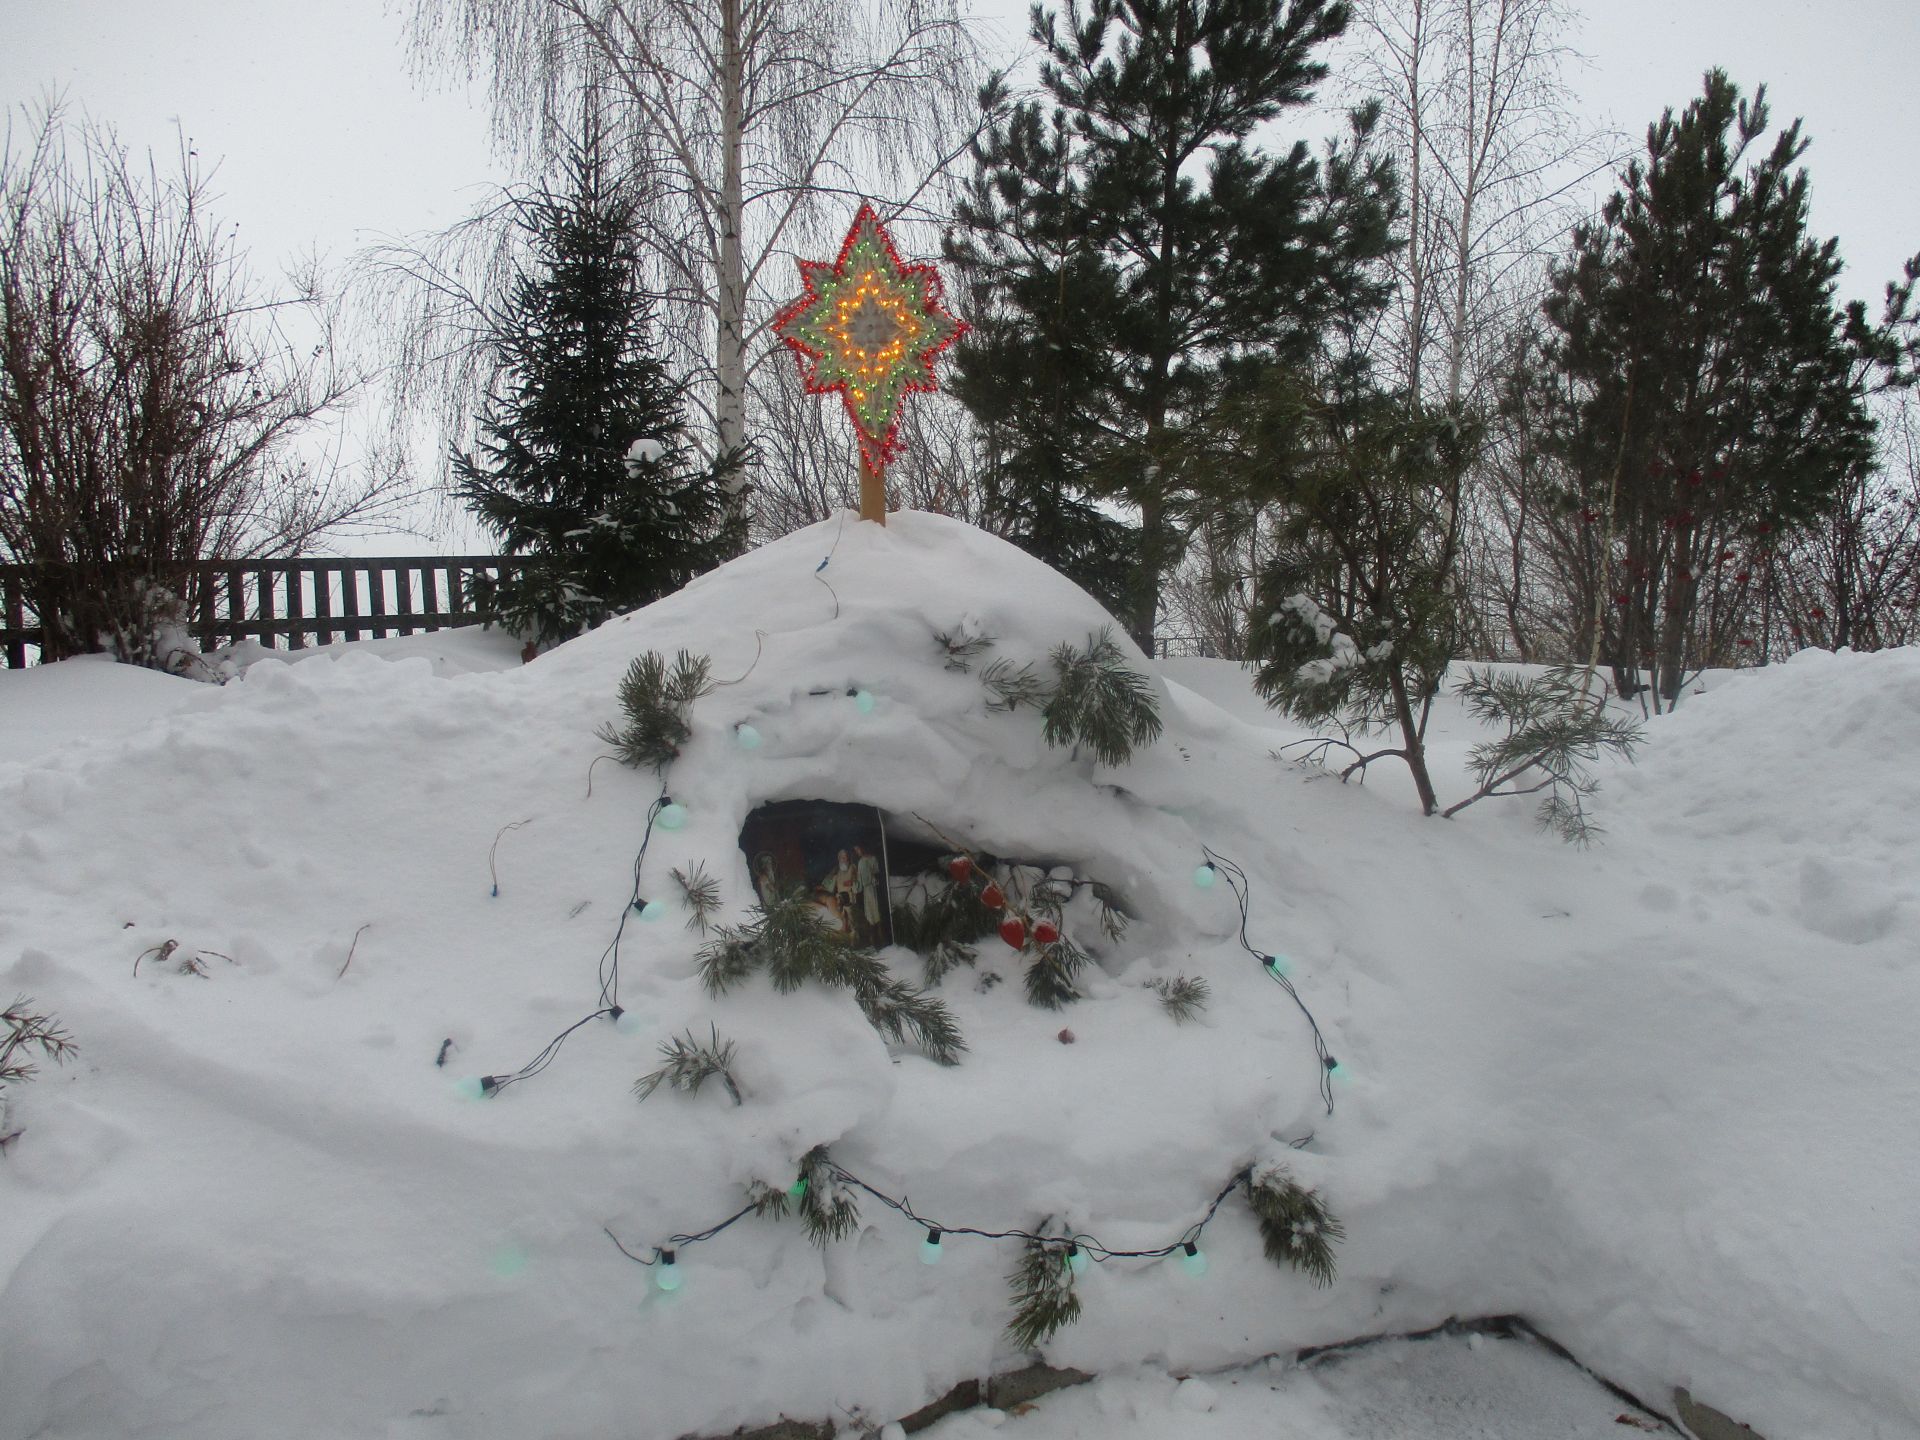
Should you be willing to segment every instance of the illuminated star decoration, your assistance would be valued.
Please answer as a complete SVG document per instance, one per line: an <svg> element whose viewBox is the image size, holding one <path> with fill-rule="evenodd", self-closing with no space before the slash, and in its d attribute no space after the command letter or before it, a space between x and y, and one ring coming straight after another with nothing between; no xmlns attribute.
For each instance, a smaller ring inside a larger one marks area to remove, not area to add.
<svg viewBox="0 0 1920 1440"><path fill-rule="evenodd" d="M840 392L859 435L863 461L869 471L880 472L903 448L897 434L907 393L937 389L932 360L968 327L942 307L941 279L932 264L903 264L874 208L863 203L834 263L799 261L805 292L774 320L775 333L798 354L806 389L811 393Z"/></svg>

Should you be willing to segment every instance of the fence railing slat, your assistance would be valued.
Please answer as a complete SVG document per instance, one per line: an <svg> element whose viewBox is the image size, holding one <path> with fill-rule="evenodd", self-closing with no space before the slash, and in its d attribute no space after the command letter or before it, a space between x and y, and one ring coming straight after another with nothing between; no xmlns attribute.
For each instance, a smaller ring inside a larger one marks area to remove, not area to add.
<svg viewBox="0 0 1920 1440"><path fill-rule="evenodd" d="M340 634L349 640L417 633L492 621L495 616L475 609L474 578L481 573L502 577L516 572L522 561L512 556L463 555L309 559L287 558L247 561L216 559L181 567L189 578L183 596L190 610L189 630L204 651L253 637L266 647L306 648L313 639L324 645ZM25 565L0 564L0 664L20 669L38 658L43 636L30 600L31 570Z"/></svg>

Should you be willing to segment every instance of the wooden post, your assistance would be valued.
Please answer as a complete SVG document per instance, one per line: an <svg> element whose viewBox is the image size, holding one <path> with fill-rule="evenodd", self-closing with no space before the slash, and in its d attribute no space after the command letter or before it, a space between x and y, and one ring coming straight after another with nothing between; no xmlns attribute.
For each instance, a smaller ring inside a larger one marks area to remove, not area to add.
<svg viewBox="0 0 1920 1440"><path fill-rule="evenodd" d="M861 519L876 521L884 527L888 508L885 481L884 464L877 466L873 464L866 451L866 447L861 445L861 482L860 513Z"/></svg>

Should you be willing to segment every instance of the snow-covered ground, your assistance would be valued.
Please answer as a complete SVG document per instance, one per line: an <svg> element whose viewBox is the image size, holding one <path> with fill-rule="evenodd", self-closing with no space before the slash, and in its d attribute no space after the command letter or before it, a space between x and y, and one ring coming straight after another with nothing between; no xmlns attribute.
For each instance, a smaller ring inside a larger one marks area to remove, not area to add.
<svg viewBox="0 0 1920 1440"><path fill-rule="evenodd" d="M1331 1289L1267 1264L1245 1206L1230 1197L1203 1236L1210 1269L1114 1259L1081 1278L1084 1316L1046 1345L1046 1359L1109 1377L1003 1423L1017 1435L1478 1435L1392 1416L1438 1413L1449 1341L1335 1375L1241 1369L1264 1356L1470 1315L1519 1313L1661 1409L1679 1384L1776 1440L1909 1440L1920 1433L1920 652L1801 657L1716 682L1652 728L1638 765L1604 774L1601 846L1577 852L1535 831L1523 805L1421 819L1401 778L1383 769L1363 788L1271 756L1300 733L1261 707L1234 666L1184 660L1155 667L1167 733L1117 771L1045 746L1033 711L990 713L978 677L945 670L931 634L963 622L1026 661L1105 623L1086 596L1012 548L952 521L910 514L801 531L522 668L501 636L443 635L341 647L210 687L86 661L0 677L0 987L59 1015L82 1054L11 1091L21 1135L0 1159L0 1436L674 1436L793 1416L903 1416L962 1380L1023 1363L1003 1336L1012 1245L953 1235L939 1267L917 1263L924 1231L870 1200L856 1235L822 1252L791 1222L750 1219L677 1253L684 1287L667 1296L602 1231L641 1253L733 1214L750 1179L784 1184L812 1145L922 1213L987 1230L1053 1218L1121 1250L1174 1241L1241 1166L1278 1155L1323 1192L1348 1228ZM792 797L870 802L995 854L1043 856L1116 887L1137 917L1063 1014L1030 1009L997 941L943 987L971 1050L953 1070L884 1046L845 993L751 985L709 1000L680 922L626 927L619 980L627 1021L584 1026L541 1074L481 1103L454 1082L514 1070L599 1003L598 965L627 900L655 779L593 760L629 660L686 646L728 684L693 707L694 738L666 779L690 823L652 836L640 884L670 898L669 869L704 861L737 919L754 899L736 837L753 806ZM1284 955L1343 1072L1329 1118L1305 1020L1240 946L1233 895L1192 883L1204 845L1247 870L1254 946ZM737 1044L744 1098L630 1093L669 1036L714 1025ZM1180 972L1208 979L1212 1003L1177 1027L1144 982ZM1439 785L1457 799L1470 723L1449 707L1436 720ZM171 938L207 975L134 959ZM942 1421L941 1436L969 1436L995 1416ZM765 744L744 752L732 727L750 719ZM1531 1433L1584 1437L1577 1417Z"/></svg>

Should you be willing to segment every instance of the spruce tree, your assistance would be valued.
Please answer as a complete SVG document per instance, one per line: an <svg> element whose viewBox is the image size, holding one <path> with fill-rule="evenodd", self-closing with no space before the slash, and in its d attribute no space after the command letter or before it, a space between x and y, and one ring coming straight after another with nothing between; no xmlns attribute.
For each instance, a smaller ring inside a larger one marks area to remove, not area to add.
<svg viewBox="0 0 1920 1440"><path fill-rule="evenodd" d="M649 348L650 303L637 269L636 198L610 176L597 129L591 126L566 156L564 189L541 188L522 203L519 219L531 258L490 323L497 378L482 417L478 454L455 452L452 462L458 493L509 554L525 557L522 570L491 585L481 598L506 627L544 646L566 640L614 615L670 593L731 554L725 480L735 463L700 464L684 435L679 388Z"/></svg>
<svg viewBox="0 0 1920 1440"><path fill-rule="evenodd" d="M1670 109L1648 131L1646 156L1631 163L1596 222L1576 229L1571 257L1554 271L1545 313L1552 329L1547 352L1558 382L1545 391L1546 414L1567 480L1556 501L1585 534L1586 599L1599 616L1602 655L1626 695L1650 685L1657 702L1677 697L1684 675L1707 663L1723 663L1747 593L1728 579L1757 565L1782 531L1815 516L1872 462L1872 422L1864 404L1864 375L1884 337L1835 305L1838 247L1808 235L1808 178L1797 165L1808 145L1796 120L1755 155L1770 122L1763 86L1750 101L1718 70L1706 74L1703 94L1676 117Z"/></svg>
<svg viewBox="0 0 1920 1440"><path fill-rule="evenodd" d="M1311 350L1326 319L1360 293L1385 302L1368 269L1390 249L1391 171L1364 157L1372 116L1322 166L1302 142L1274 153L1254 133L1310 99L1326 68L1315 54L1345 29L1349 9L1337 0L1069 0L1064 15L1035 8L1032 33L1045 54L1040 79L1046 98L1012 105L974 149L976 173L948 254L970 284L978 330L959 346L956 387L991 436L1010 433L998 470L1021 505L1092 521L1091 499L1120 501L1139 516L1125 559L1123 620L1141 648L1151 650L1163 574L1178 559L1197 494L1207 486L1205 454L1193 437L1228 388L1229 362L1248 353L1294 358ZM1082 523L1077 534L1106 543L1110 535Z"/></svg>

